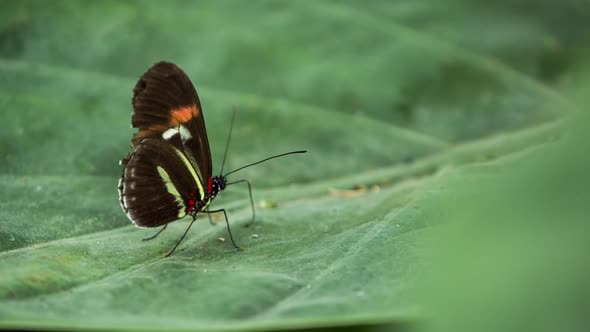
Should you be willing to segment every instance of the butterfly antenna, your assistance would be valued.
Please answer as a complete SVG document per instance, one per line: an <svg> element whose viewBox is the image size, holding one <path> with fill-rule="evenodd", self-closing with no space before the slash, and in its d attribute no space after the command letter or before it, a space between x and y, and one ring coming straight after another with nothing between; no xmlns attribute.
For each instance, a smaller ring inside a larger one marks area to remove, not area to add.
<svg viewBox="0 0 590 332"><path fill-rule="evenodd" d="M308 151L306 150L300 150L296 151L293 151L277 155L272 156L264 159L257 162L246 165L227 173L222 176L225 177L228 175L248 167L256 165L272 159L292 154L296 154L305 153Z"/></svg>
<svg viewBox="0 0 590 332"><path fill-rule="evenodd" d="M219 172L220 176L223 174L223 170L227 155L230 142L232 134L233 126L236 113L236 108L234 105L232 108L232 116L227 140L222 163L220 173Z"/></svg>

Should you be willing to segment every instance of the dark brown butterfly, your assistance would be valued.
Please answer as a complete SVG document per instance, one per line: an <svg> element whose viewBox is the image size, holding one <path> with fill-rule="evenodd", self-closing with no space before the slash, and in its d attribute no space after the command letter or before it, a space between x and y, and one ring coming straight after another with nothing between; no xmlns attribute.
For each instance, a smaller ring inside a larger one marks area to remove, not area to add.
<svg viewBox="0 0 590 332"><path fill-rule="evenodd" d="M185 72L174 64L167 62L159 62L150 68L139 80L134 88L132 122L132 126L139 129L132 137L132 151L120 163L123 167L123 173L118 185L121 206L128 217L136 226L149 228L163 226L156 234L143 240L149 240L158 236L166 227L168 223L178 220L188 215L192 217L192 221L176 245L167 255L171 255L185 236L199 213L212 213L223 212L232 244L238 249L231 234L225 209L209 210L209 205L218 193L230 185L243 182L248 185L254 220L255 213L250 184L247 180L240 180L228 183L226 178L228 174L270 159L293 153L302 153L306 151L295 151L273 156L224 174L213 176L211 156L202 109L196 90ZM229 143L228 137L225 154Z"/></svg>

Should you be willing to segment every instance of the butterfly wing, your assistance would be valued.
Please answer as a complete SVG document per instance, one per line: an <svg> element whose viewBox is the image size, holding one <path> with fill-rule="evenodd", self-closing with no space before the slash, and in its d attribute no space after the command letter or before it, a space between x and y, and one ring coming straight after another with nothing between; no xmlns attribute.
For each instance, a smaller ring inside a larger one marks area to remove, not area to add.
<svg viewBox="0 0 590 332"><path fill-rule="evenodd" d="M119 183L120 204L129 218L136 226L145 227L156 227L180 219L193 209L198 208L200 204L204 204L205 194L203 186L189 161L181 150L165 140L154 138L147 138L137 143L133 150L128 157L122 160L124 171Z"/></svg>
<svg viewBox="0 0 590 332"><path fill-rule="evenodd" d="M164 138L172 143L181 142L181 146L176 147L182 148L185 154L195 168L202 182L208 181L212 174L211 156L203 114L197 93L192 83L184 71L174 64L167 62L159 62L151 67L138 81L135 87L132 102L133 107L132 126L139 129L132 141L134 146L146 138ZM169 140L174 136L179 136L180 140L175 139Z"/></svg>

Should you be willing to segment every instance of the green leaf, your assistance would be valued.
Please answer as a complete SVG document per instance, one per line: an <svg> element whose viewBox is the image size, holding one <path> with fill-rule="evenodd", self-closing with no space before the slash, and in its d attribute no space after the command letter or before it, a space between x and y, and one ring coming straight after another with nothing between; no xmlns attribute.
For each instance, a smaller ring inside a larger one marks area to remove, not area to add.
<svg viewBox="0 0 590 332"><path fill-rule="evenodd" d="M404 328L442 310L422 290L448 286L461 268L443 251L433 266L431 248L439 237L461 245L466 237L442 232L466 207L454 188L481 189L481 173L499 173L561 139L569 123L563 119L575 111L588 83L587 51L583 48L587 21L575 2L565 5L543 2L493 4L456 1L447 2L375 1L369 6L350 1L287 2L281 1L227 2L51 2L23 1L4 6L0 13L0 106L3 110L0 145L0 327L53 329L214 330L267 330L347 326L376 326ZM305 148L310 152L277 160L234 174L252 182L257 216L255 225L245 228L252 215L246 188L227 188L213 205L228 208L233 236L246 251L233 251L222 218L213 226L200 219L172 257L165 258L188 224L186 219L174 223L156 240L140 241L156 231L133 228L119 206L116 186L121 170L117 163L130 149L131 90L140 74L158 60L171 60L183 67L196 85L204 110L215 169L222 158L232 106L238 109L226 170L286 151ZM436 282L423 281L423 274L431 267L445 277ZM480 206L491 198L486 196L469 206ZM453 270L447 274L441 273L448 264ZM551 23L566 17L564 25ZM504 195L496 189L490 197Z"/></svg>
<svg viewBox="0 0 590 332"><path fill-rule="evenodd" d="M587 129L588 115L575 117L577 123L570 126L571 131L559 141L495 163L487 167L475 167L465 172L449 175L444 184L455 188L431 206L430 213L439 216L444 226L430 234L436 236L426 251L434 263L425 269L417 294L423 300L425 312L429 312L430 324L426 331L550 331L556 330L585 331L589 323L587 315L590 269L587 263L587 254L590 249L587 237L588 217L587 199L590 179L586 173L590 166L590 161L584 147L578 143L590 139ZM471 183L463 181L467 175Z"/></svg>

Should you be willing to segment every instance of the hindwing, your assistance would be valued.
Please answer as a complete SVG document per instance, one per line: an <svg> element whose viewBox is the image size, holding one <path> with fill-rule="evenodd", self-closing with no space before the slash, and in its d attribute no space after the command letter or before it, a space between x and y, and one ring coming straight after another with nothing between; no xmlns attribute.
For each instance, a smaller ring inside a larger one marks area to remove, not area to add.
<svg viewBox="0 0 590 332"><path fill-rule="evenodd" d="M189 160L180 148L163 139L151 138L146 138L137 143L128 157L122 160L123 173L119 183L120 202L129 219L136 225L142 227L156 227L182 218L196 206L202 206L206 195L203 184Z"/></svg>

